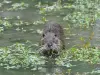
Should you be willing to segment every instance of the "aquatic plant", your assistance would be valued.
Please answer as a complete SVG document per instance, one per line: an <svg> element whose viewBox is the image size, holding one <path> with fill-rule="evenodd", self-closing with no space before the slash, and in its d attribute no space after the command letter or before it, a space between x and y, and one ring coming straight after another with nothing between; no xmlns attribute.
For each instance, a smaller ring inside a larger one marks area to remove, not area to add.
<svg viewBox="0 0 100 75"><path fill-rule="evenodd" d="M62 65L66 65L66 62L75 61L80 61L87 62L91 64L96 64L100 62L100 57L99 59L100 55L100 49L98 48L80 48L78 49L77 47L73 47L65 51L60 54L59 58L57 58L57 61L59 60L60 61L56 63L60 64L59 63L60 62L64 64Z"/></svg>
<svg viewBox="0 0 100 75"><path fill-rule="evenodd" d="M25 69L30 68L33 70L35 70L40 67L37 66L41 65L44 65L46 61L45 59L47 58L40 55L39 55L38 51L40 50L35 50L32 48L32 44L31 43L25 44L21 43L17 43L15 44L14 44L10 46L4 47L0 47L0 66L1 66L7 69L17 69L21 68ZM56 60L56 64L60 66L64 66L69 67L74 66L69 62L72 61L80 61L87 62L92 64L96 64L100 62L100 52L98 48L81 48L79 49L74 47L72 48L68 49L70 50L62 51L60 55L60 56L55 59Z"/></svg>
<svg viewBox="0 0 100 75"><path fill-rule="evenodd" d="M20 43L15 43L17 44L13 44L13 45L1 48L0 49L0 66L2 66L7 69L14 69L25 68L23 69L30 68L30 66L33 70L33 68L37 68L37 65L44 64L44 60L40 60L44 57L40 56L39 55L36 51L33 51L30 45L28 46L24 44Z"/></svg>
<svg viewBox="0 0 100 75"><path fill-rule="evenodd" d="M18 10L23 10L29 7L29 4L22 2L20 3L16 3L12 4L12 7L6 10L10 11L15 10L17 11Z"/></svg>

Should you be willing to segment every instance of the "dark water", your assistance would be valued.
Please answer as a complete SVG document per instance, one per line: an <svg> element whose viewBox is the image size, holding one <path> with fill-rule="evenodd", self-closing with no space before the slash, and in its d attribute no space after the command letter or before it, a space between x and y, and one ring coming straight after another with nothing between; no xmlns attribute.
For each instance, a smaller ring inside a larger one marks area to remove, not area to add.
<svg viewBox="0 0 100 75"><path fill-rule="evenodd" d="M56 66L51 63L51 64L49 63L45 66L43 66L42 70L37 68L38 69L34 71L28 70L22 70L24 69L16 70L8 70L1 68L0 69L0 75L91 75L89 74L88 73L93 71L97 69L97 66L91 65L87 63L83 62L72 62L73 65L76 65L74 66L73 67L69 68L62 66ZM27 41L27 40L31 41L34 45L34 50L36 47L37 49L36 44L38 44L40 37L40 36L37 32L37 30L42 30L43 26L43 24L39 24L37 25L33 25L25 26L27 25L19 26L15 26L11 28L5 29L6 30L2 33L0 33L0 44L1 48L3 46L8 46L13 44L17 42L21 42L23 43ZM64 15L65 17L65 13L62 12L70 13L68 11L63 9L61 13L61 11L58 12L58 11L53 14L45 16L48 20L53 20L59 23L63 26L65 30L66 40L66 47L68 48L72 47L72 46L77 44L78 45L82 44L80 40L79 41L80 37L85 37L83 38L88 39L93 31L93 29L92 28L87 30L88 29L71 28L68 27L67 22L64 22L62 19ZM20 0L19 1L17 0L11 0L12 2L10 3L5 0L0 0L0 3L3 4L0 8L0 17L16 17L20 16L20 20L31 22L33 22L39 20L40 20L43 15L40 15L38 12L39 10L35 8L34 9L34 4L38 3L37 2L35 3L31 1L30 2L27 0L22 0L23 1L31 5L30 6L30 7L24 10L11 11L7 11L8 7L9 9L13 3L18 3L22 1ZM96 39L94 36L93 42L92 40L92 45L93 45L97 46L95 40ZM45 1L41 0L41 2L46 3L51 2L51 4L53 0L49 0ZM15 21L16 23L18 19L11 19L13 20L9 20L12 21L14 23ZM94 30L96 34L95 35L96 37L97 35L96 36L97 32L96 30L98 29L94 29ZM19 31L15 30L19 28L20 29ZM70 68L71 69L71 71L69 72ZM27 30L24 32L22 31ZM95 75L100 75L98 74L97 74ZM54 0L55 1L57 0Z"/></svg>

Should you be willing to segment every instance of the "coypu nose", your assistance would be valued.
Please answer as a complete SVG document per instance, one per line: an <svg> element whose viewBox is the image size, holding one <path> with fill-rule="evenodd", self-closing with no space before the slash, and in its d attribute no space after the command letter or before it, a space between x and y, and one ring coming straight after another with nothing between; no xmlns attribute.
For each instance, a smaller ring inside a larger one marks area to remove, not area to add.
<svg viewBox="0 0 100 75"><path fill-rule="evenodd" d="M52 45L50 42L48 45L49 49Z"/></svg>

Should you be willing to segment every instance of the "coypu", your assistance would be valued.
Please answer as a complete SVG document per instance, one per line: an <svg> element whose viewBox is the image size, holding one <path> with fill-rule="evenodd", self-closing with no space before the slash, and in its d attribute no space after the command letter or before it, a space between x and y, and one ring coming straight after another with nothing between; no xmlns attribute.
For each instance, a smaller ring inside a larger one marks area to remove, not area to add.
<svg viewBox="0 0 100 75"><path fill-rule="evenodd" d="M56 23L52 21L49 21L49 23L48 21L44 27L43 34L42 32L41 45L42 47L40 49L40 53L44 55L45 56L49 57L49 56L53 57L58 56L60 51L63 49L65 49L64 36L63 27L62 29L61 25Z"/></svg>

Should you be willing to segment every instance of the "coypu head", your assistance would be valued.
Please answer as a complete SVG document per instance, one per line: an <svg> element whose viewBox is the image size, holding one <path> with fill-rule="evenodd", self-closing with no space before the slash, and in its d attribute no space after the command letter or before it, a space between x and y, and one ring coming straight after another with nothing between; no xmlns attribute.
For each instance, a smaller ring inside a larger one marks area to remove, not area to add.
<svg viewBox="0 0 100 75"><path fill-rule="evenodd" d="M61 48L60 49L61 45L61 42L57 35L58 34L56 34L52 32L48 32L44 34L43 33L43 37L41 41L42 41L42 49L41 47L43 55L48 56L53 56L54 54L54 56L59 54L59 52Z"/></svg>

